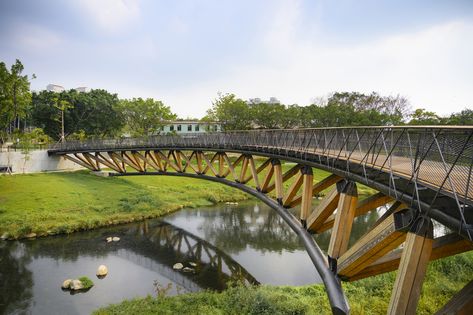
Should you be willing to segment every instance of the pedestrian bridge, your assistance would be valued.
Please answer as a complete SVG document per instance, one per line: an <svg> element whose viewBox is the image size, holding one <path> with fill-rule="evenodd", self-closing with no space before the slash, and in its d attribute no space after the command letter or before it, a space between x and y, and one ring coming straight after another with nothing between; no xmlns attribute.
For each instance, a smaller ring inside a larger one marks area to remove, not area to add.
<svg viewBox="0 0 473 315"><path fill-rule="evenodd" d="M174 136L170 135L133 139L96 140L60 143L50 148L49 155L59 155L93 171L99 171L103 168L113 170L112 176L139 175L158 175L181 176L211 180L240 189L257 197L277 211L302 240L327 289L327 293L334 313L348 314L349 307L338 280L351 281L398 269L388 314L414 314L420 294L423 279L429 261L449 256L473 249L473 181L472 177L473 157L473 127L371 127L282 130L261 130ZM349 247L349 241L353 219L382 206L388 208L365 235ZM444 309L472 306L473 296L460 292ZM331 235L328 253L323 253L317 245L317 234L330 229ZM376 191L370 196L358 201L357 187L360 183ZM443 226L446 233L434 236L434 225ZM286 209L300 207L299 215L296 219ZM325 178L319 178L317 170L327 171ZM313 197L323 197L320 202Z"/></svg>

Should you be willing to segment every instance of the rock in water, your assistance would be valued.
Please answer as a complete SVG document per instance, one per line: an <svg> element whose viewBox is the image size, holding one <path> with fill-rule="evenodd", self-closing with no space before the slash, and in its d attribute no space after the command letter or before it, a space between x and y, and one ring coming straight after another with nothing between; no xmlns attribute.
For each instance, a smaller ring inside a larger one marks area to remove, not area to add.
<svg viewBox="0 0 473 315"><path fill-rule="evenodd" d="M108 268L104 265L100 265L97 270L96 275L99 277L103 277L107 275L108 273Z"/></svg>
<svg viewBox="0 0 473 315"><path fill-rule="evenodd" d="M69 289L71 285L72 281L72 279L68 279L64 281L62 285L62 288L65 289Z"/></svg>
<svg viewBox="0 0 473 315"><path fill-rule="evenodd" d="M189 265L192 267L196 267L197 265L197 263L193 262L189 262Z"/></svg>
<svg viewBox="0 0 473 315"><path fill-rule="evenodd" d="M30 233L24 236L27 238L34 238L38 235L35 233Z"/></svg>
<svg viewBox="0 0 473 315"><path fill-rule="evenodd" d="M106 239L107 243L112 242L112 237L107 237Z"/></svg>
<svg viewBox="0 0 473 315"><path fill-rule="evenodd" d="M75 290L80 290L84 288L84 287L81 281L77 279L76 279L72 280L72 281L70 285L70 289Z"/></svg>
<svg viewBox="0 0 473 315"><path fill-rule="evenodd" d="M184 272L188 272L186 273L191 272L192 272L195 270L189 267L186 267L182 269L183 271Z"/></svg>
<svg viewBox="0 0 473 315"><path fill-rule="evenodd" d="M181 263L177 263L173 265L173 269L176 270L180 270L184 268L183 264Z"/></svg>
<svg viewBox="0 0 473 315"><path fill-rule="evenodd" d="M114 237L111 239L115 242L121 241L120 240L120 238L118 237Z"/></svg>
<svg viewBox="0 0 473 315"><path fill-rule="evenodd" d="M3 240L7 240L9 236L10 235L6 232L0 237L2 241Z"/></svg>

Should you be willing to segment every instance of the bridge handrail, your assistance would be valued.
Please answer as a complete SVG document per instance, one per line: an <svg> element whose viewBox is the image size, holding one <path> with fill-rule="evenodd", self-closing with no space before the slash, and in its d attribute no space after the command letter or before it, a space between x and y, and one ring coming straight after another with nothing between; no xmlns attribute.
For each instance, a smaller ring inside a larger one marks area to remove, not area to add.
<svg viewBox="0 0 473 315"><path fill-rule="evenodd" d="M356 163L365 167L372 167L388 172L393 176L403 176L416 183L426 184L448 192L456 198L473 200L472 170L473 162L473 126L391 126L373 127L347 127L300 129L255 130L244 131L212 132L198 134L160 135L138 138L127 138L79 141L70 141L50 146L50 152L77 152L89 150L111 151L121 149L135 150L168 148L191 149L197 148L266 151L282 156L296 156L303 160L316 157L328 165L343 160L346 164L346 171L350 172L350 163Z"/></svg>

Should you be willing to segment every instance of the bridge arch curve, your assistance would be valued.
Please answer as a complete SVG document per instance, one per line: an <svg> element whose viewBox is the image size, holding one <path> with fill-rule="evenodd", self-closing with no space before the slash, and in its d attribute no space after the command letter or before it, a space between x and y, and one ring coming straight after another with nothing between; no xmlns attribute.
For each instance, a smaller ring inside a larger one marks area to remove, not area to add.
<svg viewBox="0 0 473 315"><path fill-rule="evenodd" d="M239 189L257 197L275 210L301 238L327 289L333 313L349 313L349 308L338 279L350 281L397 269L406 270L406 266L416 265L413 277L407 277L399 271L390 305L390 313L402 313L415 311L421 288L407 290L415 285L421 285L428 261L472 249L473 213L473 185L470 185L473 160L473 128L347 128L219 133L194 136L163 136L144 139L128 139L65 143L52 148L48 153L63 156L95 172L104 167L115 170L114 176L145 175L183 176L214 181ZM349 247L348 242L354 218L382 205L389 205L388 209L367 233ZM332 229L327 258L320 250L310 233L318 233L328 229ZM358 201L356 183L360 183L379 191L368 198ZM431 218L449 228L453 233L434 239ZM315 183L312 168L328 171L331 175ZM287 209L300 205L300 215L297 220ZM312 207L312 198L326 192L319 205ZM293 162L292 166L284 172L280 161ZM268 194L274 191L274 199Z"/></svg>

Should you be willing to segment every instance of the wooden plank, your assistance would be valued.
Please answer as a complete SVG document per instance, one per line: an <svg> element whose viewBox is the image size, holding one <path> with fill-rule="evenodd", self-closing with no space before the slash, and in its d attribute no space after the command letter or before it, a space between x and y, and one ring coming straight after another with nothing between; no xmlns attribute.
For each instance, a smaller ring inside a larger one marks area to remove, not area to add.
<svg viewBox="0 0 473 315"><path fill-rule="evenodd" d="M303 176L302 172L298 172L293 182L289 188L283 200L283 206L288 207L289 205L293 200L302 185L303 181Z"/></svg>
<svg viewBox="0 0 473 315"><path fill-rule="evenodd" d="M312 205L313 175L311 167L304 167L302 171L303 173L303 181L302 196L302 200L300 212L300 219L304 227L306 227L306 222L309 211L311 210Z"/></svg>
<svg viewBox="0 0 473 315"><path fill-rule="evenodd" d="M382 223L373 229L372 229L362 237L338 259L338 274L345 278L349 278L361 271L381 257L393 250L403 243L406 237L406 233L398 230L396 228L393 214Z"/></svg>
<svg viewBox="0 0 473 315"><path fill-rule="evenodd" d="M434 238L432 252L430 257L430 261L451 256L468 251L473 250L473 242L467 240L455 233L445 235L435 239ZM398 269L401 257L402 250L395 250L374 262L357 274L349 278L349 281L354 281L384 273L393 271Z"/></svg>
<svg viewBox="0 0 473 315"><path fill-rule="evenodd" d="M258 174L256 169L254 160L252 156L250 156L249 159L250 169L255 186L258 191L261 190L260 184L259 181Z"/></svg>
<svg viewBox="0 0 473 315"><path fill-rule="evenodd" d="M349 181L351 182L347 182L340 194L339 203L338 203L334 226L331 235L328 251L329 256L332 258L337 259L347 250L352 227L356 207L357 201L357 194L356 183Z"/></svg>
<svg viewBox="0 0 473 315"><path fill-rule="evenodd" d="M470 315L473 310L473 279L469 283L456 294L455 294L449 302L436 313L436 315L456 314L457 315Z"/></svg>
<svg viewBox="0 0 473 315"><path fill-rule="evenodd" d="M342 180L343 178L337 175L333 174L320 181L313 186L312 195L315 195ZM292 201L288 208L292 208L300 204L302 200L302 196L295 198L293 202Z"/></svg>
<svg viewBox="0 0 473 315"><path fill-rule="evenodd" d="M412 231L416 230L417 234L412 232L408 232L402 254L399 268L396 277L387 314L415 314L421 291L423 281L431 254L433 241L432 238L432 224L429 219L419 219L411 230Z"/></svg>
<svg viewBox="0 0 473 315"><path fill-rule="evenodd" d="M282 205L282 201L284 194L283 188L282 173L282 168L279 160L274 160L274 179L276 190L276 199L280 205L281 203Z"/></svg>
<svg viewBox="0 0 473 315"><path fill-rule="evenodd" d="M342 187L338 187L344 184L343 182L339 182L336 187L331 190L323 199L321 202L314 210L310 215L307 221L307 229L313 232L319 233L322 226L327 219L336 209L338 205L340 193Z"/></svg>
<svg viewBox="0 0 473 315"><path fill-rule="evenodd" d="M355 217L365 214L371 210L375 209L393 200L393 198L385 195L379 192L362 200L358 202L357 207L355 211ZM330 215L326 220L323 225L319 228L318 232L321 233L329 229L334 225L335 215Z"/></svg>

